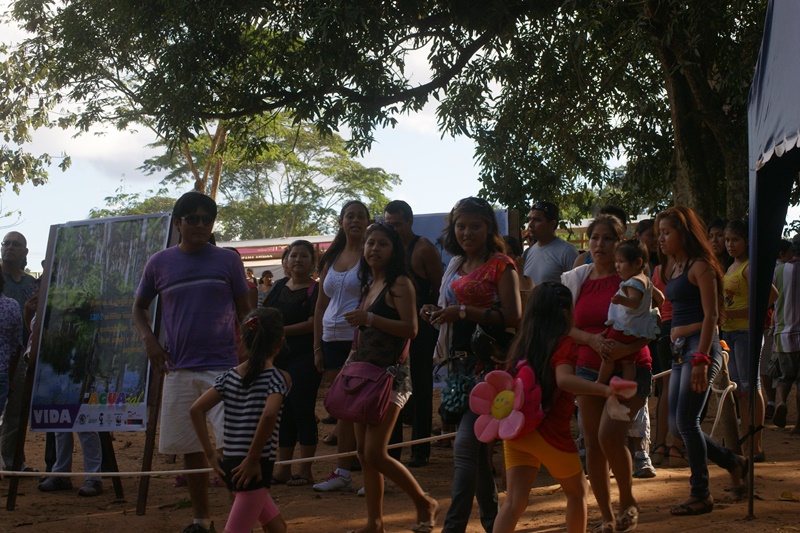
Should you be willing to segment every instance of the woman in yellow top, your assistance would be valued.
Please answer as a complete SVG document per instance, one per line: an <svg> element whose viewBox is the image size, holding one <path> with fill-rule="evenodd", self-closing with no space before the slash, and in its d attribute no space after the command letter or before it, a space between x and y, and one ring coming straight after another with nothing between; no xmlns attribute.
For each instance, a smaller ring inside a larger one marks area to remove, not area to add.
<svg viewBox="0 0 800 533"><path fill-rule="evenodd" d="M736 383L741 420L739 430L740 436L747 434L750 418L749 394L752 386L756 387L755 428L763 426L765 415L765 409L759 375L751 375L749 347L749 285L748 224L741 220L731 220L725 228L725 247L733 262L728 268L723 281L724 319L721 326L723 339L729 346L729 369L731 380ZM762 441L762 432L757 430L754 440L754 462L763 462L765 458ZM770 303L777 297L777 290L772 286Z"/></svg>

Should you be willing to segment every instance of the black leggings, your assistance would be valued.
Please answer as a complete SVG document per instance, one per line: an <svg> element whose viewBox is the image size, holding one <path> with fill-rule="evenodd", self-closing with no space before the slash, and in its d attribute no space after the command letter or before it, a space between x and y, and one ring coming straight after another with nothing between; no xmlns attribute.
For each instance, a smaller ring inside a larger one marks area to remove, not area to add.
<svg viewBox="0 0 800 533"><path fill-rule="evenodd" d="M279 433L279 447L293 447L299 441L300 445L316 445L318 441L318 435L315 408L318 391L322 376L315 367L313 353L305 355L296 355L288 357L284 369L290 374L292 382L291 389L284 401Z"/></svg>

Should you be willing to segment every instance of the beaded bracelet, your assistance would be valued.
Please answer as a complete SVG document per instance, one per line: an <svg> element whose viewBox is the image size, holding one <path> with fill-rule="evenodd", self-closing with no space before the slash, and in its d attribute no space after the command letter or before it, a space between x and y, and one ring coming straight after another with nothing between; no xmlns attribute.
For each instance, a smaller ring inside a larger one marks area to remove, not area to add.
<svg viewBox="0 0 800 533"><path fill-rule="evenodd" d="M710 365L711 361L708 354L697 352L695 352L691 361L691 366L697 366L702 364L706 365Z"/></svg>

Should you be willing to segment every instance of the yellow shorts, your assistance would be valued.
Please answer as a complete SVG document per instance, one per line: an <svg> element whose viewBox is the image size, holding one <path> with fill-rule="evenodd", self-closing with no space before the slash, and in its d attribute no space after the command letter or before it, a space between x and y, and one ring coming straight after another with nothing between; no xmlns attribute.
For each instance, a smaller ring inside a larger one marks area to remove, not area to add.
<svg viewBox="0 0 800 533"><path fill-rule="evenodd" d="M504 441L504 453L506 470L519 466L528 466L538 468L543 464L554 478L559 479L569 478L583 471L582 465L577 452L566 452L558 449L549 444L537 431L533 431L516 440Z"/></svg>

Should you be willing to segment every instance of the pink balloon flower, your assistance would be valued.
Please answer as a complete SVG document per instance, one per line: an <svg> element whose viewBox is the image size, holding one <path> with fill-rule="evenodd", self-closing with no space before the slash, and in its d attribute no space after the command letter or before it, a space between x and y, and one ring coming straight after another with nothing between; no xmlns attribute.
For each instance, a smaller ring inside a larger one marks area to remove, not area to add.
<svg viewBox="0 0 800 533"><path fill-rule="evenodd" d="M470 409L479 416L474 425L474 430L477 438L483 442L490 442L498 438L505 440L511 440L517 437L525 424L525 415L520 411L526 399L522 380L513 378L508 372L496 370L485 375L485 381L477 384L472 390L469 400Z"/></svg>

